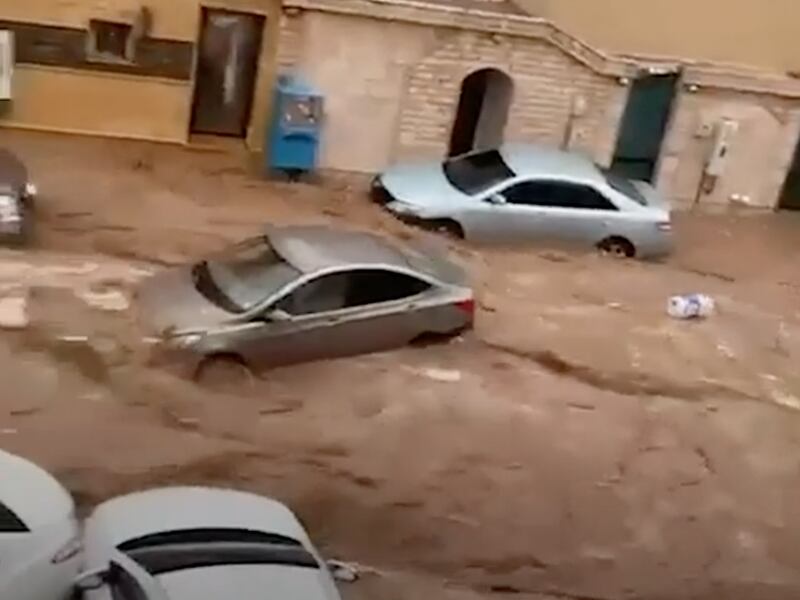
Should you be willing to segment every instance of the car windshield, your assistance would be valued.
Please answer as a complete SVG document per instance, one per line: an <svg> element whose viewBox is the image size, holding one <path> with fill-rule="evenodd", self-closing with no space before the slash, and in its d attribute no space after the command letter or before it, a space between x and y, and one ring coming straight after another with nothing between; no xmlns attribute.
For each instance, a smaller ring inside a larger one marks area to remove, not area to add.
<svg viewBox="0 0 800 600"><path fill-rule="evenodd" d="M647 205L646 199L630 179L615 173L608 169L598 167L607 182L613 189L638 203L643 206Z"/></svg>
<svg viewBox="0 0 800 600"><path fill-rule="evenodd" d="M282 535L243 529L215 528L204 528L161 532L126 541L118 546L118 550L122 551L153 575L188 569L224 565L236 565L275 564L319 569L319 564L314 557L298 540Z"/></svg>
<svg viewBox="0 0 800 600"><path fill-rule="evenodd" d="M195 287L204 297L224 310L234 313L243 313L252 309L269 296L282 288L300 275L299 271L292 266L274 251L265 235L238 244L213 258L196 264L192 269L192 276Z"/></svg>
<svg viewBox="0 0 800 600"><path fill-rule="evenodd" d="M503 159L499 151L493 150L457 156L444 162L444 173L450 183L459 190L469 195L474 195L482 192L496 184L512 178L515 174Z"/></svg>

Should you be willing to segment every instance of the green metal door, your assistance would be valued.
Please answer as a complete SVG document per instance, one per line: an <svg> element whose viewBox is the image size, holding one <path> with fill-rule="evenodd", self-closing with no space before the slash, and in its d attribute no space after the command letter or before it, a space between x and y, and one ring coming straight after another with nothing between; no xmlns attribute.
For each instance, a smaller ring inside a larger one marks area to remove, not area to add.
<svg viewBox="0 0 800 600"><path fill-rule="evenodd" d="M629 178L652 182L670 115L679 75L675 73L666 75L645 76L634 81L623 117L612 165L614 171Z"/></svg>

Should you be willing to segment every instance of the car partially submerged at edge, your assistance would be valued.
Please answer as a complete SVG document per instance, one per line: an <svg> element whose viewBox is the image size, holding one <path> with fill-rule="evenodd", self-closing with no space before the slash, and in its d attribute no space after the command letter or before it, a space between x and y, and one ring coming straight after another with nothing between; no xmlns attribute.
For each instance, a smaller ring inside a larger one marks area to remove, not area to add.
<svg viewBox="0 0 800 600"><path fill-rule="evenodd" d="M474 297L463 270L449 259L437 253L394 244L373 234L312 225L306 226L268 226L262 234L242 242L208 259L161 273L144 282L137 292L137 305L141 320L156 340L155 360L177 368L182 375L211 379L236 377L237 365L246 365L248 370L386 350L407 344L425 335L453 335L473 325Z"/></svg>
<svg viewBox="0 0 800 600"><path fill-rule="evenodd" d="M0 450L0 598L11 600L66 600L71 594L73 580L80 570L82 562L82 547L74 502L67 490L48 472L26 459Z"/></svg>
<svg viewBox="0 0 800 600"><path fill-rule="evenodd" d="M13 152L0 148L0 240L12 244L19 244L28 242L32 236L34 200L37 194L37 188L29 179L27 167Z"/></svg>
<svg viewBox="0 0 800 600"><path fill-rule="evenodd" d="M401 219L479 242L506 244L538 243L594 247L623 257L656 258L668 254L672 248L672 226L669 205L647 182L633 181L600 167L581 155L532 144L507 144L497 149L476 151L440 162L396 165L375 178L372 187L373 199Z"/></svg>
<svg viewBox="0 0 800 600"><path fill-rule="evenodd" d="M236 490L202 487L167 487L133 493L112 499L98 506L85 522L86 571L76 579L76 587L85 600L217 600L224 598L254 600L272 597L288 600L341 600L332 573L311 542L300 522L286 506L272 499Z"/></svg>

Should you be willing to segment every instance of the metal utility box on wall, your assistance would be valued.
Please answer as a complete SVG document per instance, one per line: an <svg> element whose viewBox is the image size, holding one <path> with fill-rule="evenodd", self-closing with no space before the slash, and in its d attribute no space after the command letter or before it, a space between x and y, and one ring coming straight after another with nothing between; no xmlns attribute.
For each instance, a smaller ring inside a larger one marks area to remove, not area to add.
<svg viewBox="0 0 800 600"><path fill-rule="evenodd" d="M279 75L272 119L267 135L268 161L266 167L268 172L280 171L285 173L294 181L302 174L316 169L321 128L323 100L321 94L306 81L294 74Z"/></svg>

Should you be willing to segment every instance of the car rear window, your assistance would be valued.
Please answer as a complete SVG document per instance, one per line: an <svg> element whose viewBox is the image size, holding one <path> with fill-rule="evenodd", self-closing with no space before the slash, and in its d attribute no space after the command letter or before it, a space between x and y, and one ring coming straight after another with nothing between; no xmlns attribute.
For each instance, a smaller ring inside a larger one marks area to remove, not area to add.
<svg viewBox="0 0 800 600"><path fill-rule="evenodd" d="M16 513L0 502L0 533L21 533L30 531L23 521L16 515Z"/></svg>
<svg viewBox="0 0 800 600"><path fill-rule="evenodd" d="M643 206L647 206L647 202L645 198L631 180L607 169L600 169L600 170L609 186L618 192L633 200Z"/></svg>
<svg viewBox="0 0 800 600"><path fill-rule="evenodd" d="M161 532L133 539L120 544L117 548L139 564L151 574L156 575L188 569L226 565L256 565L260 564L281 565L316 569L320 567L314 556L296 539L283 535L244 529L228 528L200 528Z"/></svg>
<svg viewBox="0 0 800 600"><path fill-rule="evenodd" d="M443 165L445 175L450 183L459 190L469 195L474 195L484 191L496 184L515 176L514 171L507 165L499 151L494 150L480 152L463 155L449 159Z"/></svg>
<svg viewBox="0 0 800 600"><path fill-rule="evenodd" d="M142 548L187 543L228 542L256 543L302 547L301 541L278 534L244 529L228 528L198 528L193 529L166 531L135 538L119 545L118 549L123 552L127 552Z"/></svg>
<svg viewBox="0 0 800 600"><path fill-rule="evenodd" d="M233 565L279 565L319 570L320 566L312 554L302 547L254 544L218 543L186 545L164 546L156 548L147 548L133 551L128 555L139 564L149 573L154 576L189 569Z"/></svg>

